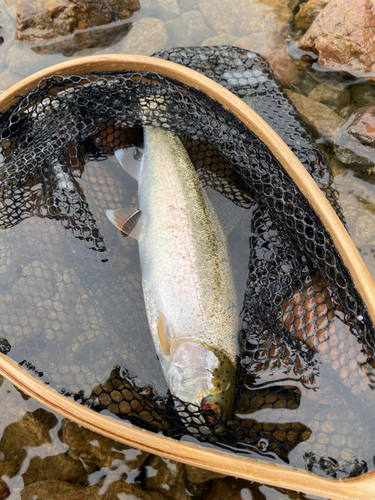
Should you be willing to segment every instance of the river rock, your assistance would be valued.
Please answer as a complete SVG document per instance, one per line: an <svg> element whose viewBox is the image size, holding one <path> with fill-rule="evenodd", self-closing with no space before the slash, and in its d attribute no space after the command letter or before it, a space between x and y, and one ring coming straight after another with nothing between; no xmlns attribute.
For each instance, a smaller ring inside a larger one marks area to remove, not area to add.
<svg viewBox="0 0 375 500"><path fill-rule="evenodd" d="M316 18L306 33L299 41L298 45L300 49L315 52L318 56L319 65L342 71L353 72L364 77L367 73L375 70L375 10L372 0L331 0Z"/></svg>
<svg viewBox="0 0 375 500"><path fill-rule="evenodd" d="M17 12L16 39L37 42L71 34L78 29L85 29L108 24L114 21L119 21L124 20L132 16L133 12L140 9L140 5L139 0L107 0L100 2L89 0L18 0Z"/></svg>
<svg viewBox="0 0 375 500"><path fill-rule="evenodd" d="M287 95L293 103L301 117L308 126L314 130L314 132L332 142L336 137L340 128L344 125L345 120L327 106L315 101L295 92L288 90L286 90Z"/></svg>
<svg viewBox="0 0 375 500"><path fill-rule="evenodd" d="M22 475L25 486L39 481L43 481L51 479L87 486L87 472L81 460L73 459L67 452L61 454L49 456L42 458L38 456L33 458L32 459L26 472Z"/></svg>
<svg viewBox="0 0 375 500"><path fill-rule="evenodd" d="M299 73L291 58L287 52L287 45L285 40L280 34L271 31L259 32L254 32L253 34L237 39L233 45L248 50L256 52L266 59L274 73L274 74L284 88L287 88L296 83L299 77Z"/></svg>
<svg viewBox="0 0 375 500"><path fill-rule="evenodd" d="M363 107L371 105L375 105L375 85L370 81L366 82L361 82L350 86L350 93L353 99L357 105L357 107Z"/></svg>
<svg viewBox="0 0 375 500"><path fill-rule="evenodd" d="M333 108L340 109L344 107L349 105L350 101L350 96L349 91L345 88L339 90L335 88L330 86L329 84L324 83L318 85L309 93L308 97L314 100Z"/></svg>
<svg viewBox="0 0 375 500"><path fill-rule="evenodd" d="M186 469L188 481L193 484L199 484L214 479L223 478L227 476L216 472L203 469L189 465L185 465Z"/></svg>
<svg viewBox="0 0 375 500"><path fill-rule="evenodd" d="M121 53L128 54L132 54L145 55L149 56L156 52L165 48L168 41L168 37L164 23L160 19L154 18L144 18L134 24L129 34L125 38L120 48Z"/></svg>
<svg viewBox="0 0 375 500"><path fill-rule="evenodd" d="M129 484L123 479L110 483L107 488L105 484L105 493L102 496L101 491L103 488L100 483L104 484L104 482L101 482L97 485L91 488L91 496L89 496L89 500L167 500L167 498L171 498L178 500L179 496L173 496L173 490L171 493L173 497L167 497L163 494L155 491L149 492L144 490L135 484ZM90 489L86 489L89 493Z"/></svg>
<svg viewBox="0 0 375 500"><path fill-rule="evenodd" d="M199 45L206 39L214 36L213 32L207 25L203 16L199 11L193 10L184 13L173 21L167 22L168 31L170 35L170 45L173 46L182 47Z"/></svg>
<svg viewBox="0 0 375 500"><path fill-rule="evenodd" d="M194 9L198 4L199 0L179 0L179 4L182 11L188 11Z"/></svg>
<svg viewBox="0 0 375 500"><path fill-rule="evenodd" d="M189 500L190 496L187 491L186 486L186 470L184 465L178 462L156 456L152 456L150 460L147 462L146 473L145 486L147 490L164 494L165 497L174 500Z"/></svg>
<svg viewBox="0 0 375 500"><path fill-rule="evenodd" d="M47 443L51 443L51 437L49 432L57 423L57 419L55 415L41 408L33 412L26 412L22 419L9 425L4 429L0 444L0 454L2 454L3 460L0 465L1 475L5 474L9 477L13 477L19 470L23 462L27 455L26 447L37 447Z"/></svg>
<svg viewBox="0 0 375 500"><path fill-rule="evenodd" d="M372 107L363 108L357 111L348 129L348 133L355 137L363 144L371 147L375 147L375 106L370 106Z"/></svg>
<svg viewBox="0 0 375 500"><path fill-rule="evenodd" d="M314 20L329 2L331 0L309 0L301 5L299 10L294 19L295 28L308 29Z"/></svg>
<svg viewBox="0 0 375 500"><path fill-rule="evenodd" d="M158 5L158 10L159 16L163 19L172 19L179 16L181 12L180 8L176 0L154 0L154 2L156 1L157 7Z"/></svg>
<svg viewBox="0 0 375 500"><path fill-rule="evenodd" d="M119 461L126 464L129 470L137 469L141 467L147 458L149 454L129 447L87 429L65 418L62 425L62 441L69 446L69 455L76 460L82 460L87 466L101 467L112 467L114 461Z"/></svg>
<svg viewBox="0 0 375 500"><path fill-rule="evenodd" d="M334 141L334 149L337 156L340 161L347 164L365 167L372 167L375 163L375 151L369 144L374 144L373 139L373 120L370 113L368 113L364 110L360 110L352 116L348 120L338 133Z"/></svg>
<svg viewBox="0 0 375 500"><path fill-rule="evenodd" d="M46 60L37 55L27 44L14 43L8 51L6 59L7 64L11 72L23 76L27 76L37 71L42 69L49 64Z"/></svg>
<svg viewBox="0 0 375 500"><path fill-rule="evenodd" d="M211 28L219 34L224 33L230 33L238 37L242 37L254 31L260 31L255 27L265 23L269 26L271 25L273 30L283 35L289 34L290 24L293 18L292 9L296 2L290 2L283 0L265 0L261 3L254 0L242 1L244 0L199 0L199 8Z"/></svg>
<svg viewBox="0 0 375 500"><path fill-rule="evenodd" d="M356 104L350 104L350 105L340 109L339 114L343 119L348 120L356 110L357 109L355 105Z"/></svg>

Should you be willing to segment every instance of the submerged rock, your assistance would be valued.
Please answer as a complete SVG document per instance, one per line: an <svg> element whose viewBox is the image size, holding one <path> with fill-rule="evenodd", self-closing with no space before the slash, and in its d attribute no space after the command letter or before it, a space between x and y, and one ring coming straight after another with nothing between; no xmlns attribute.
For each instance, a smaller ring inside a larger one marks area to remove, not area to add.
<svg viewBox="0 0 375 500"><path fill-rule="evenodd" d="M340 109L349 105L350 101L350 96L349 92L346 88L340 89L340 90L325 83L322 83L317 86L309 93L308 97L312 99L328 106Z"/></svg>
<svg viewBox="0 0 375 500"><path fill-rule="evenodd" d="M181 12L180 8L177 2L177 0L155 0L158 7L158 11L159 15L162 19L172 19L179 16Z"/></svg>
<svg viewBox="0 0 375 500"><path fill-rule="evenodd" d="M210 46L229 45L234 45L236 40L237 40L237 37L229 34L222 34L212 37L208 38L202 42L202 46Z"/></svg>
<svg viewBox="0 0 375 500"><path fill-rule="evenodd" d="M286 90L287 95L291 100L299 113L306 124L314 130L318 135L322 136L332 142L336 137L340 128L344 125L345 120L327 106L290 90Z"/></svg>
<svg viewBox="0 0 375 500"><path fill-rule="evenodd" d="M348 129L348 133L352 135L360 141L364 145L375 147L375 106L370 106L372 107L363 108L358 111L355 115Z"/></svg>
<svg viewBox="0 0 375 500"><path fill-rule="evenodd" d="M169 33L170 33L170 46L182 47L199 45L206 39L214 36L214 33L207 25L204 18L200 12L195 10L186 12L174 20L167 23Z"/></svg>
<svg viewBox="0 0 375 500"><path fill-rule="evenodd" d="M186 465L187 476L190 483L195 484L199 484L214 479L223 478L227 476L216 472L203 469L190 465Z"/></svg>
<svg viewBox="0 0 375 500"><path fill-rule="evenodd" d="M68 482L74 484L87 485L87 472L81 460L72 458L68 452L57 455L49 456L43 458L39 457L35 457L31 460L27 471L22 475L25 486L39 481L43 481L51 479Z"/></svg>
<svg viewBox="0 0 375 500"><path fill-rule="evenodd" d="M0 500L5 500L10 496L10 492L8 487L4 480L0 479Z"/></svg>
<svg viewBox="0 0 375 500"><path fill-rule="evenodd" d="M233 44L235 46L256 52L265 58L282 86L287 88L296 83L299 77L299 73L291 58L287 52L287 46L286 41L282 36L275 32L270 30L264 31L257 31L251 34L236 40Z"/></svg>
<svg viewBox="0 0 375 500"><path fill-rule="evenodd" d="M133 470L141 467L149 455L148 453L131 448L87 429L65 418L62 425L62 441L69 446L69 454L73 459L82 460L88 467L111 467L114 461L119 461L127 466L128 470Z"/></svg>
<svg viewBox="0 0 375 500"><path fill-rule="evenodd" d="M298 45L300 49L315 52L318 56L319 65L342 71L352 72L363 76L375 71L375 10L372 0L331 0L326 7L322 10L306 33L299 41ZM375 78L370 74L368 78Z"/></svg>
<svg viewBox="0 0 375 500"><path fill-rule="evenodd" d="M48 0L18 0L17 12L16 39L37 42L44 40L72 34L74 30L91 28L97 26L101 26L116 21L124 20L132 16L133 12L140 9L140 5L139 0L106 0L102 2L97 2L94 0L53 0L52 2Z"/></svg>
<svg viewBox="0 0 375 500"><path fill-rule="evenodd" d="M160 19L154 18L143 18L133 26L130 32L124 40L120 49L123 54L132 54L145 55L149 56L156 52L165 48L168 41L168 37L164 23Z"/></svg>
<svg viewBox="0 0 375 500"><path fill-rule="evenodd" d="M295 17L294 22L296 28L308 29L312 23L318 15L329 2L331 0L308 0L307 2L302 4L298 12Z"/></svg>
<svg viewBox="0 0 375 500"><path fill-rule="evenodd" d="M295 2L288 2L284 0L264 0L261 4L256 1L230 0L199 0L199 8L211 28L218 33L230 33L239 37L245 36L261 23L267 22L275 31L284 35L288 33L290 28L290 23L293 17L292 10Z"/></svg>
<svg viewBox="0 0 375 500"><path fill-rule="evenodd" d="M190 500L190 496L186 488L186 472L185 465L174 461L156 456L152 456L148 463L147 462L145 485L146 489L155 492L163 493L165 497L174 500Z"/></svg>

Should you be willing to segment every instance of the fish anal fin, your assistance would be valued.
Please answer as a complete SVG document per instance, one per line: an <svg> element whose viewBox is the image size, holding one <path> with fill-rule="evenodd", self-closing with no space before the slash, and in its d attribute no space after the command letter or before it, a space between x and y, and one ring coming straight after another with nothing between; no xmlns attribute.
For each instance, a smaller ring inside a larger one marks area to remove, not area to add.
<svg viewBox="0 0 375 500"><path fill-rule="evenodd" d="M160 344L165 355L169 355L171 352L171 347L167 329L167 321L164 315L160 312L158 319L157 328L159 340Z"/></svg>
<svg viewBox="0 0 375 500"><path fill-rule="evenodd" d="M136 239L139 239L140 233L140 224L138 224L141 215L141 211L133 207L129 207L131 208L126 208L114 210L107 210L106 214L109 220L123 233Z"/></svg>

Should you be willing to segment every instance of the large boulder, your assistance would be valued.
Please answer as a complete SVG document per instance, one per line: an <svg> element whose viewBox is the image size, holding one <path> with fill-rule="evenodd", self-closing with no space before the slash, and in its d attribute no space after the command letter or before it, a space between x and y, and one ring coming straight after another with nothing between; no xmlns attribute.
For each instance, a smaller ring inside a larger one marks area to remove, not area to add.
<svg viewBox="0 0 375 500"><path fill-rule="evenodd" d="M326 7L322 10L306 33L299 41L298 45L300 49L315 52L318 56L318 65L349 72L374 79L375 77L367 74L375 71L375 12L373 0L331 0Z"/></svg>

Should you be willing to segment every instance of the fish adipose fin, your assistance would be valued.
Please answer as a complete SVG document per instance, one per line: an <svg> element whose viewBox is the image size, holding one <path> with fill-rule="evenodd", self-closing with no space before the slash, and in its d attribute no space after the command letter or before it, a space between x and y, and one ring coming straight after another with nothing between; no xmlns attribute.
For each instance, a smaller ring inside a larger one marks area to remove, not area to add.
<svg viewBox="0 0 375 500"><path fill-rule="evenodd" d="M132 177L138 181L139 179L143 156L142 152L137 148L128 148L124 149L116 150L115 155L117 159L120 164Z"/></svg>
<svg viewBox="0 0 375 500"><path fill-rule="evenodd" d="M128 208L113 210L107 210L106 214L108 219L123 233L127 236L130 236L136 239L139 239L140 233L140 224L137 224L139 220L141 215L141 211L132 207Z"/></svg>
<svg viewBox="0 0 375 500"><path fill-rule="evenodd" d="M171 348L170 341L167 330L167 321L164 315L160 312L158 319L157 328L160 344L165 355L169 355L171 352Z"/></svg>

